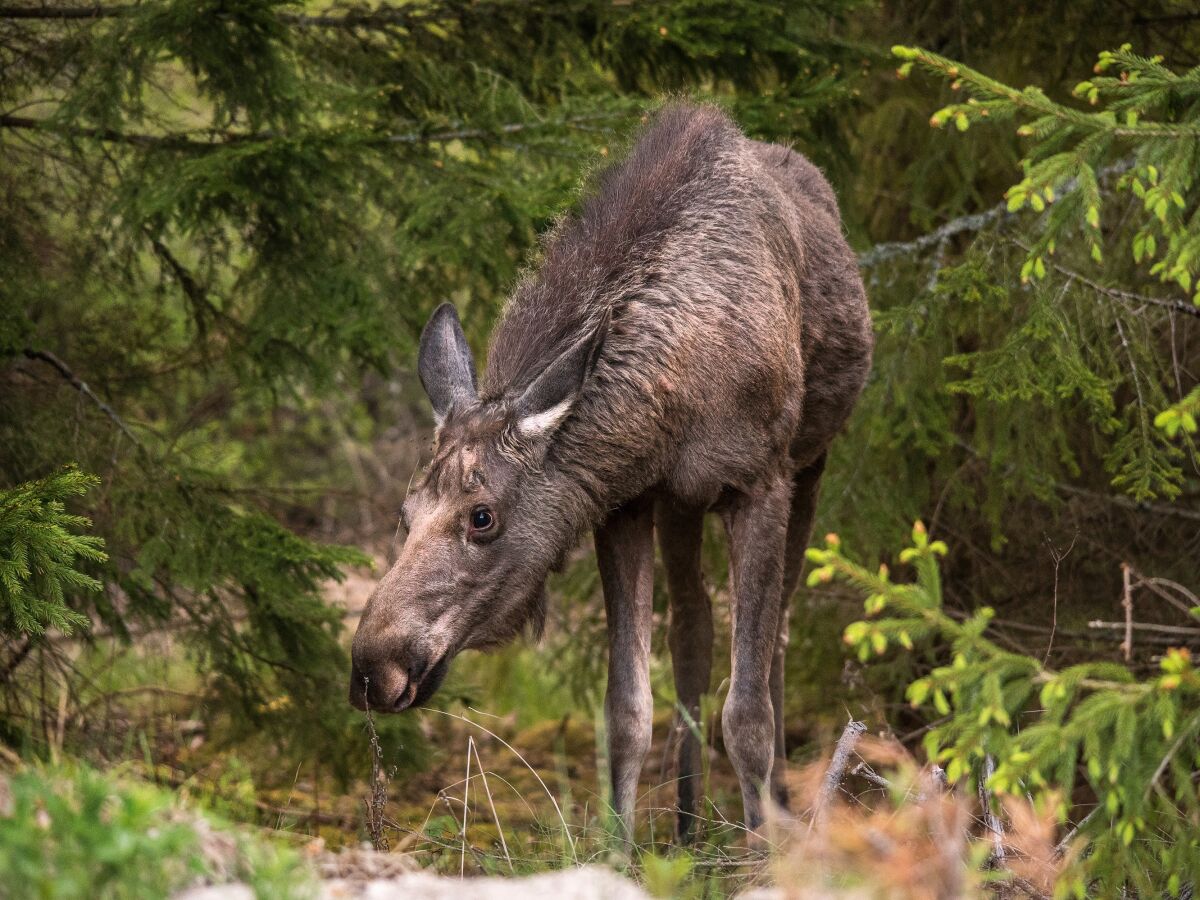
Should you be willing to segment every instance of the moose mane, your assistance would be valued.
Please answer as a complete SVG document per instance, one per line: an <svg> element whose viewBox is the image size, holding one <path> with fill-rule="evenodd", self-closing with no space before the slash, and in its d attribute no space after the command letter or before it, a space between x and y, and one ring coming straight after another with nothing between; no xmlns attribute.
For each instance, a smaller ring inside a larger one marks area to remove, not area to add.
<svg viewBox="0 0 1200 900"><path fill-rule="evenodd" d="M481 398L494 399L524 387L574 341L609 319L611 328L620 329L622 303L656 277L654 262L668 242L735 199L729 196L730 179L713 176L728 167L742 135L724 113L713 107L676 104L663 108L640 136L629 157L599 173L585 193L580 214L562 220L545 241L540 267L516 287L493 334ZM617 361L607 352L608 363Z"/></svg>

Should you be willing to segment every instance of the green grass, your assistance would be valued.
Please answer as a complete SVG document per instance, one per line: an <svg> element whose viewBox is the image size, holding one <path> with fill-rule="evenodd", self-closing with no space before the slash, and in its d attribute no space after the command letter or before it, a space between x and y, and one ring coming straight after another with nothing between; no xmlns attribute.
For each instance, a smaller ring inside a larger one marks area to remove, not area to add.
<svg viewBox="0 0 1200 900"><path fill-rule="evenodd" d="M0 894L24 898L160 898L191 885L243 881L260 897L302 898L314 895L313 877L291 849L182 806L170 793L143 782L99 772L81 765L28 768L0 780Z"/></svg>

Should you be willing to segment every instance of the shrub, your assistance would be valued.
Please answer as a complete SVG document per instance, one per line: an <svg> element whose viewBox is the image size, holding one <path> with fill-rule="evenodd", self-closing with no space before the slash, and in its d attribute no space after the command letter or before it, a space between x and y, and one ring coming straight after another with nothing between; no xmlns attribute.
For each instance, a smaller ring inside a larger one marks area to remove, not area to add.
<svg viewBox="0 0 1200 900"><path fill-rule="evenodd" d="M944 609L937 558L949 549L917 523L911 544L898 559L916 570L915 582L894 582L886 566L874 572L847 558L836 535L828 535L825 549L809 549L811 585L840 576L865 592L865 618L848 625L843 638L864 662L893 652L930 654L935 667L906 687L909 703L928 717L930 728L923 741L929 758L945 766L950 781L969 778L1001 796L1026 797L1054 809L1061 822L1078 819L1071 845L1073 860L1058 880L1060 894L1115 896L1130 888L1145 897L1165 891L1177 897L1187 874L1200 872L1200 794L1193 774L1200 765L1200 676L1187 649L1167 649L1154 676L1139 680L1125 665L1095 660L1055 671L1036 657L1004 649L985 635L994 611L985 606L959 622ZM1083 816L1084 803L1071 803L1071 797L1086 797L1096 808Z"/></svg>
<svg viewBox="0 0 1200 900"><path fill-rule="evenodd" d="M120 779L82 767L73 769L27 769L9 777L0 776L0 880L6 896L72 898L143 898L165 896L190 885L241 880L250 884L260 896L281 897L308 896L309 876L293 853L180 808L169 794L149 784Z"/></svg>

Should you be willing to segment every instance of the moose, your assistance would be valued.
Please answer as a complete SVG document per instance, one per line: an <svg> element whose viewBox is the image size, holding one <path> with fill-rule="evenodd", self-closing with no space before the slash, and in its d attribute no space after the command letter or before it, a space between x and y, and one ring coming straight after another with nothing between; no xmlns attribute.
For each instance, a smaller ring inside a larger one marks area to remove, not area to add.
<svg viewBox="0 0 1200 900"><path fill-rule="evenodd" d="M591 529L601 578L609 641L606 710L613 810L630 833L639 774L651 743L652 699L649 670L656 533L669 593L669 645L679 705L695 721L710 683L714 620L700 565L703 520L710 510L722 518L730 552L732 672L721 716L723 743L739 780L746 826L756 830L762 823L766 792L786 807L783 695L789 600L799 581L828 447L846 422L869 373L873 336L865 293L831 187L817 167L791 148L750 140L716 107L676 102L663 107L644 128L623 162L599 175L575 216L561 221L543 242L540 265L517 285L492 333L482 387L455 308L445 303L432 314L420 338L418 370L437 422L432 459L402 505L405 542L370 599L353 640L350 700L357 708L390 713L421 705L436 691L458 652L498 646L545 622L545 579ZM677 837L687 841L697 816L701 747L693 729L679 724Z"/></svg>

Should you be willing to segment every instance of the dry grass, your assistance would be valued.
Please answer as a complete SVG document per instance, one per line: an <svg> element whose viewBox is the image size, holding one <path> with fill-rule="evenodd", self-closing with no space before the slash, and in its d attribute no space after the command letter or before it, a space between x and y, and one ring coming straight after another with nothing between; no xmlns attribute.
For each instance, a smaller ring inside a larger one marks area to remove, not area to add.
<svg viewBox="0 0 1200 900"><path fill-rule="evenodd" d="M670 894L700 897L732 896L752 887L766 889L772 898L928 900L979 897L1047 898L1070 857L1057 852L1058 823L1021 800L1004 802L1003 865L989 860L994 844L983 823L978 799L964 787L948 788L895 741L866 737L857 744L837 794L818 819L812 813L828 770L828 759L796 770L789 780L798 816L774 810L762 835L750 835L736 820L735 784L723 773L717 780L718 800L707 805L707 820L694 845L677 848L671 842L673 779L645 781L638 815L640 826L636 844L624 845L607 825L604 802L595 791L598 758L586 759L592 729L585 723L562 723L559 729L534 728L503 738L504 722L455 715L445 723L463 750L447 753L445 772L459 769L460 777L446 783L426 809L393 804L384 822L396 837L394 857L450 875L522 874L582 864L613 864L643 883L653 882L659 891L666 870ZM414 785L400 785L406 795Z"/></svg>

